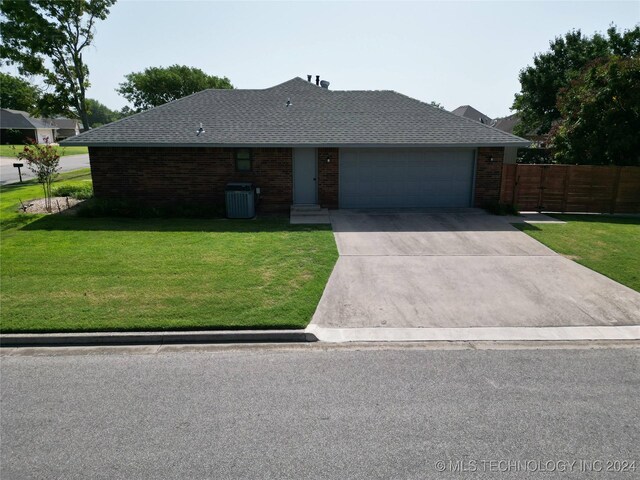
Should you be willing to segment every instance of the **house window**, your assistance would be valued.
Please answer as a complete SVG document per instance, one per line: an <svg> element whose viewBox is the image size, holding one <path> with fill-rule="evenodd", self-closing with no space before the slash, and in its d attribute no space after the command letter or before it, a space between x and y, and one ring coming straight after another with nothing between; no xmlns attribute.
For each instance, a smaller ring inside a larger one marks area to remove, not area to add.
<svg viewBox="0 0 640 480"><path fill-rule="evenodd" d="M245 148L241 148L236 150L236 155L235 159L236 165L236 171L243 172L250 172L252 169L252 162L251 149Z"/></svg>

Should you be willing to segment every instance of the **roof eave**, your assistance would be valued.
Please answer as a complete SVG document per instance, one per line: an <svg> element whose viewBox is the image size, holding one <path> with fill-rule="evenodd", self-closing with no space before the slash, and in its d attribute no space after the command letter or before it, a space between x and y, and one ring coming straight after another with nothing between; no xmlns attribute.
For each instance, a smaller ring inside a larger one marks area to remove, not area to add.
<svg viewBox="0 0 640 480"><path fill-rule="evenodd" d="M107 142L84 142L74 141L75 137L60 142L60 146L82 146L91 147L122 148L126 147L135 148L177 148L181 147L188 148L469 148L492 147L515 147L522 148L527 147L532 143L526 140L507 142L450 143L153 143L133 142L129 143Z"/></svg>

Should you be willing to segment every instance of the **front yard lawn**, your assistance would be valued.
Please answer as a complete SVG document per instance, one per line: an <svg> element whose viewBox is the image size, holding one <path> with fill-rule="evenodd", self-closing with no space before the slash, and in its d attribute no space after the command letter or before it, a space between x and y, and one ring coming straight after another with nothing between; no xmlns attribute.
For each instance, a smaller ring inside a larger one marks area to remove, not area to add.
<svg viewBox="0 0 640 480"><path fill-rule="evenodd" d="M40 215L24 214L20 212L19 207L21 201L26 204L31 200L44 197L42 186L33 179L30 179L21 184L15 183L0 187L0 231L18 227L29 223L42 216ZM90 169L80 169L73 171L59 174L55 184L68 181L79 182L91 181Z"/></svg>
<svg viewBox="0 0 640 480"><path fill-rule="evenodd" d="M59 146L54 147L60 155L64 156L82 154L88 154L88 148L80 146L69 146L65 147ZM0 145L0 156L5 157L16 157L18 152L22 151L25 145Z"/></svg>
<svg viewBox="0 0 640 480"><path fill-rule="evenodd" d="M281 328L303 328L310 320L338 255L331 230L326 226L290 226L287 218L278 217L253 220L84 218L67 215L38 216L14 215L18 196L33 197L29 190L38 187L30 185L10 188L10 195L5 195L5 186L0 191L0 214L4 217L1 246L1 310L0 329L3 333L20 332L126 330Z"/></svg>
<svg viewBox="0 0 640 480"><path fill-rule="evenodd" d="M599 215L553 215L559 219L564 220L568 224L558 224L514 225L557 252L572 259L581 264L607 276L635 290L640 292L640 218Z"/></svg>

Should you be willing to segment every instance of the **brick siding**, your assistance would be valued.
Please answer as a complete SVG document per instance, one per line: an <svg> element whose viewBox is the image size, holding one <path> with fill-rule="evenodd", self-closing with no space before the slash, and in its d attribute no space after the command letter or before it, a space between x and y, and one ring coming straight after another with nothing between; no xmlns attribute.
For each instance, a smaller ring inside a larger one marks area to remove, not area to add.
<svg viewBox="0 0 640 480"><path fill-rule="evenodd" d="M237 172L235 168L235 148L217 148L153 147L146 148L120 147L89 147L95 196L99 198L131 200L145 204L154 205L169 203L220 205L224 203L224 186L231 181L250 181L261 189L261 210L288 210L293 198L292 148L252 148L253 160L251 172ZM499 200L504 151L503 147L480 147L477 154L474 205L480 207ZM339 208L339 148L317 148L318 170L318 199L321 206L329 208Z"/></svg>
<svg viewBox="0 0 640 480"><path fill-rule="evenodd" d="M95 197L107 199L125 199L151 205L170 203L218 205L224 203L224 188L229 181L250 181L261 189L260 207L266 210L287 210L292 202L292 148L252 148L253 159L251 172L237 172L235 168L235 148L186 148L182 147L146 148L90 147L89 151Z"/></svg>
<svg viewBox="0 0 640 480"><path fill-rule="evenodd" d="M320 205L325 208L338 208L339 200L339 148L318 148L317 152L318 172L318 197Z"/></svg>
<svg viewBox="0 0 640 480"><path fill-rule="evenodd" d="M504 147L479 147L477 155L474 202L474 206L481 207L499 201L500 197L501 180L504 155Z"/></svg>

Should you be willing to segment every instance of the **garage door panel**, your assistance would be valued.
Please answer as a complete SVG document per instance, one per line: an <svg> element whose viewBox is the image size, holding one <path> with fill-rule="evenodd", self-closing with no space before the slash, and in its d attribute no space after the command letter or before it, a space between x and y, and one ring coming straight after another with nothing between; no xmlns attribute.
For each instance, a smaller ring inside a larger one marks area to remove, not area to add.
<svg viewBox="0 0 640 480"><path fill-rule="evenodd" d="M342 149L340 155L340 207L345 208L395 208L428 207L470 207L473 178L474 150L438 151L430 150L395 151L391 150L366 150Z"/></svg>

